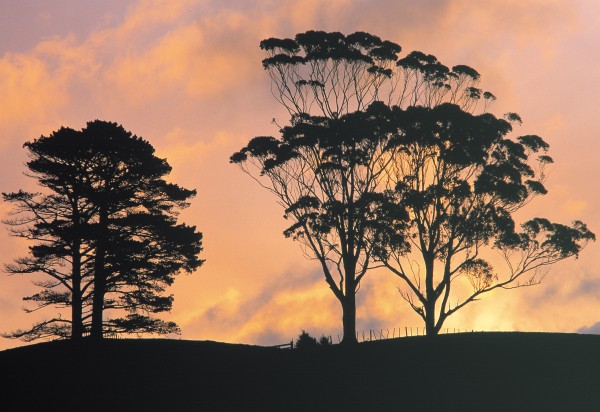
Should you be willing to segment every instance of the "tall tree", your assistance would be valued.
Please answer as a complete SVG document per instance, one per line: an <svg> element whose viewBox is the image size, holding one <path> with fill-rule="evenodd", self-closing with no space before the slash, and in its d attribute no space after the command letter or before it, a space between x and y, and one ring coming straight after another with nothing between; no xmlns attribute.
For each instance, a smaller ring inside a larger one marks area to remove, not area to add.
<svg viewBox="0 0 600 412"><path fill-rule="evenodd" d="M72 307L73 316L69 322L76 325L70 335L77 338L85 330L98 339L105 333L166 333L178 331L177 324L156 319L152 314L167 311L172 307L173 297L161 295L181 270L191 272L203 264L199 257L202 235L193 227L177 223L178 210L187 206L195 191L184 189L163 179L172 170L166 161L155 156L153 147L142 138L133 135L115 123L95 121L79 132L65 128L47 137L42 137L26 144L31 158L27 165L31 175L53 193L43 196L21 192L4 195L5 199L17 203L17 211L26 216L12 221L14 234L41 242L31 248L31 255L7 267L14 273L41 273L51 276L55 281L38 283L44 290L32 298L45 306L61 304ZM16 331L12 337L43 338L39 331L46 330L46 335L66 336L64 327L59 334L53 325L63 322L61 317L35 326L31 331ZM52 292L59 284L63 287L62 292ZM85 317L76 314L85 310ZM65 268L64 261L72 263Z"/></svg>
<svg viewBox="0 0 600 412"><path fill-rule="evenodd" d="M388 127L389 119L384 105L436 105L443 101L451 101L474 110L478 98L490 103L494 96L475 87L479 76L477 72L466 66L456 66L451 70L439 63L434 56L413 52L398 61L399 45L364 32L357 32L347 36L336 32L309 31L288 39L269 38L259 44L267 55L262 64L272 80L272 93L291 115L291 124L281 130L282 138L258 137L230 159L275 195L293 224L284 234L302 242L306 250L320 262L326 282L341 303L344 342L356 342L356 296L360 283L370 266L377 236L377 205L387 198L380 196L387 182L386 171L397 147L389 142L394 139ZM398 228L402 227L402 212L393 218Z"/></svg>
<svg viewBox="0 0 600 412"><path fill-rule="evenodd" d="M306 251L314 256L319 262L327 284L341 304L344 339L344 343L356 342L356 293L369 268L373 253L374 242L381 230L376 211L385 199L378 192L386 165L390 160L386 155L386 135L378 111L380 105L374 104L364 112L350 113L335 119L307 116L294 118L292 126L283 128L281 141L270 137L256 137L247 146L231 157L232 162L240 164L243 170L250 174L250 168L260 169L260 175L257 179L265 187L277 196L279 204L285 209L285 217L293 223L284 231L284 235L302 243ZM401 227L404 223L401 216L395 223Z"/></svg>
<svg viewBox="0 0 600 412"><path fill-rule="evenodd" d="M406 110L397 107L393 109L397 149L388 171L391 201L385 207L391 205L389 223L393 222L399 209L408 214L410 223L403 227L386 224L385 212L380 214L382 226L391 230L381 240L377 255L384 265L402 280L406 288L400 288L401 295L424 321L428 335L436 335L448 317L485 293L501 288L510 289L540 283L548 266L579 253L587 242L596 239L583 222L577 221L571 226L555 223L543 218L534 218L522 224L520 231L513 215L534 197L546 194L544 168L553 161L546 153L548 145L540 136L528 135L511 139L506 136L512 131L512 123L489 114L472 115L454 104L445 103L432 107L410 107ZM508 114L508 121L521 122L517 114ZM498 269L497 256L506 263L505 268Z"/></svg>
<svg viewBox="0 0 600 412"><path fill-rule="evenodd" d="M166 161L155 156L153 147L145 140L128 132L116 123L93 121L82 132L91 152L86 181L86 196L97 209L97 217L92 228L95 249L94 268L94 287L91 335L99 339L104 331L165 333L177 331L175 323L152 318L150 314L170 310L173 296L161 297L160 292L174 281L174 276L182 270L192 272L204 262L197 257L200 252L202 235L192 227L176 222L178 210L188 206L188 200L197 193L165 181L164 177L170 173L171 168ZM109 309L120 309L130 312L126 318L104 319L104 312Z"/></svg>
<svg viewBox="0 0 600 412"><path fill-rule="evenodd" d="M302 243L308 253L319 261L327 284L342 305L343 343L356 343L356 294L371 262L372 239L377 233L376 221L370 213L378 201L376 192L386 160L384 155L386 142L385 125L380 125L379 104L373 105L383 84L389 80L400 46L363 32L348 35L312 31L296 35L295 39L269 39L261 41L261 47L269 55L262 63L271 77L275 96L291 115L291 124L281 130L282 138L258 137L230 158L232 162L240 165L242 169L275 195L292 224L283 234Z"/></svg>
<svg viewBox="0 0 600 412"><path fill-rule="evenodd" d="M403 296L425 320L430 333L436 333L447 316L465 305L450 306L450 284L461 274L472 281L475 292L463 304L473 301L488 289L515 287L523 275L578 253L594 235L579 221L570 227L536 219L525 224L522 232L517 232L511 214L525 205L533 196L544 193L543 168L552 158L539 156L539 170L529 164L535 154L548 148L541 138L527 135L515 141L504 137L511 131L510 121L521 121L517 114L507 114L508 122L487 113L496 96L479 88L480 74L468 65L444 66L435 56L415 51L398 60L400 46L367 33L342 34L311 31L296 35L294 39L265 39L259 45L268 55L262 62L272 81L272 93L291 115L290 125L281 129L281 138L257 137L230 159L273 194L293 224L283 233L303 243L306 251L320 262L327 284L341 303L345 343L355 342L356 293L367 270L382 263L409 285ZM490 263L481 257L481 249L491 243L508 259L520 251L521 266L513 266L507 280L496 282ZM422 270L413 265L415 252L425 261ZM439 275L436 263L443 260L443 274ZM463 264L454 264L462 253ZM441 283L434 282L441 275Z"/></svg>
<svg viewBox="0 0 600 412"><path fill-rule="evenodd" d="M80 339L91 316L90 306L93 277L91 266L93 248L85 234L85 228L90 222L95 210L82 195L82 173L85 163L81 149L79 132L68 128L62 128L48 137L23 145L29 152L30 160L27 164L32 177L36 178L41 186L47 189L48 194L23 192L3 193L4 200L15 205L12 214L16 217L3 221L9 226L12 235L34 242L28 256L17 259L14 264L4 265L8 274L44 275L33 282L43 290L25 298L25 301L34 302L34 307L25 309L28 313L52 306L71 309L70 317L62 314L38 323L26 330L19 329L4 336L30 341L50 337L64 337Z"/></svg>

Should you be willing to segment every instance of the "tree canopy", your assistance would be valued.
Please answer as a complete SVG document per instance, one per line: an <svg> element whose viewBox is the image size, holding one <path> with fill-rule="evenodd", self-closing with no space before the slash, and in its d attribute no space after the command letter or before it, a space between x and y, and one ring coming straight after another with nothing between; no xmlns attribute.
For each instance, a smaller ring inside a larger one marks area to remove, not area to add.
<svg viewBox="0 0 600 412"><path fill-rule="evenodd" d="M285 218L293 223L285 230L284 235L301 242L307 253L319 261L327 284L343 307L344 339L356 340L355 331L355 296L372 260L374 241L381 229L377 214L381 202L387 200L376 191L382 182L383 172L389 162L386 135L378 109L380 105L374 104L367 111L350 113L338 118L331 118L302 115L294 117L291 125L282 129L282 138L260 137L251 140L248 145L230 158L232 162L240 164L244 171L250 173L250 167L258 169L260 182L274 194L285 211ZM396 224L403 225L402 219L398 219Z"/></svg>
<svg viewBox="0 0 600 412"><path fill-rule="evenodd" d="M319 261L326 282L341 305L344 334L343 343L356 343L356 294L372 260L374 240L379 229L375 211L382 200L378 192L387 157L385 120L379 114L380 104L374 104L384 83L390 79L400 46L367 33L359 32L347 36L337 33L311 31L299 34L293 39L266 39L260 45L267 55L262 64L271 77L273 94L291 115L290 125L281 129L281 139L266 136L254 138L230 159L276 196L291 224L284 234L301 242L307 254Z"/></svg>
<svg viewBox="0 0 600 412"><path fill-rule="evenodd" d="M401 295L424 320L428 334L437 334L448 317L486 292L500 288L506 289L537 284L545 274L544 268L570 256L577 256L586 243L596 238L580 220L569 226L551 222L543 218L535 218L518 225L514 217L515 212L527 205L532 198L548 193L544 186L546 166L553 161L546 153L549 146L541 137L532 135L520 136L513 140L506 136L513 130L510 122L487 113L474 116L454 104L445 103L434 107L410 107L406 111L396 107L391 110L396 127L397 145L388 175L390 179L387 194L394 200L384 204L391 205L391 217L387 220L385 212L380 215L382 227L391 230L382 237L376 258L405 283L405 288L400 288ZM408 215L407 226L399 227L391 224L399 209ZM471 286L471 292L451 293L461 281Z"/></svg>
<svg viewBox="0 0 600 412"><path fill-rule="evenodd" d="M174 297L162 295L180 271L192 272L203 263L198 257L202 249L202 235L194 227L177 222L177 211L188 206L188 201L196 192L182 188L165 180L171 169L166 160L155 156L153 147L145 140L128 132L119 124L95 120L80 131L65 128L25 144L30 157L27 167L31 175L49 194L20 192L4 194L4 198L16 205L15 212L19 217L8 222L14 228L12 234L39 242L30 248L30 255L6 266L10 273L44 274L52 279L36 283L44 290L26 299L38 302L40 308L53 305L72 307L71 319L55 318L35 326L29 330L13 332L11 336L29 339L54 335L80 337L85 331L101 338L103 333L167 333L179 331L177 325L157 318L151 315L170 310Z"/></svg>
<svg viewBox="0 0 600 412"><path fill-rule="evenodd" d="M402 295L426 323L428 332L436 334L447 317L487 291L537 283L541 268L575 255L595 236L579 221L567 226L536 218L523 224L520 231L513 215L534 197L546 194L544 167L553 161L546 153L548 145L542 138L532 135L510 138L514 123L521 123L521 118L513 112L500 119L487 111L496 98L491 92L479 89L480 73L466 65L445 66L434 56L414 50L400 59L401 46L362 31L347 36L336 32L309 31L288 39L267 38L259 44L267 55L262 64L270 76L273 96L290 112L290 124L281 128L279 137L257 136L229 159L276 196L291 224L283 234L301 242L308 255L319 261L327 284L341 304L345 342L355 342L356 294L368 270L382 265L398 276L408 289L401 288ZM473 287L473 293L449 307L451 285L466 277ZM483 249L497 250L509 265L501 280L490 261L483 258ZM519 284L524 274L534 275Z"/></svg>

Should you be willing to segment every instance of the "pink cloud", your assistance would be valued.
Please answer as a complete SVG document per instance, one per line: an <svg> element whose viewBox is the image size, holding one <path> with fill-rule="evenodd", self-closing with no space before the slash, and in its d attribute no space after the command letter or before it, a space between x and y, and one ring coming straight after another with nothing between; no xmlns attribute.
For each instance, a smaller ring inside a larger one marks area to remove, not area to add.
<svg viewBox="0 0 600 412"><path fill-rule="evenodd" d="M271 96L268 79L262 68L259 41L267 37L288 37L309 29L337 30L348 33L361 29L401 44L405 53L415 49L434 54L446 65L470 64L483 74L482 86L500 97L493 112L518 111L526 121L517 134L538 133L548 140L556 163L548 183L550 195L531 204L531 215L548 215L565 223L577 217L589 223L592 230L600 230L600 215L591 205L598 202L596 177L599 148L595 122L599 87L595 77L600 67L600 55L595 47L600 31L592 24L599 6L555 1L426 1L269 1L251 2L188 0L180 2L149 0L134 3L125 14L107 9L106 14L123 17L107 19L93 31L75 28L41 36L31 49L0 55L0 130L1 190L34 189L33 182L23 177L24 142L67 125L78 129L94 118L120 122L131 131L148 139L173 167L172 181L198 190L198 196L181 218L204 232L206 265L193 275L181 277L170 291L175 294L174 319L183 325L183 338L276 343L314 325L313 334L335 334L340 325L337 303L317 273L318 266L304 258L298 245L281 235L286 223L273 198L228 161L228 157L256 135L277 134L272 117L285 124L287 117ZM592 313L600 311L600 298L569 292L600 277L595 270L600 264L597 244L584 251L579 262L556 266L542 286L513 293L493 294L451 319L449 326L470 329L572 330L595 323ZM358 328L418 326L420 321L406 308L395 290L397 283L390 275L377 273L365 278L358 310ZM20 298L31 290L26 279L0 277L0 311L2 330L28 326L36 320L19 312ZM1 232L0 239L5 264L22 253L25 247ZM15 346L17 342L3 340L0 348Z"/></svg>

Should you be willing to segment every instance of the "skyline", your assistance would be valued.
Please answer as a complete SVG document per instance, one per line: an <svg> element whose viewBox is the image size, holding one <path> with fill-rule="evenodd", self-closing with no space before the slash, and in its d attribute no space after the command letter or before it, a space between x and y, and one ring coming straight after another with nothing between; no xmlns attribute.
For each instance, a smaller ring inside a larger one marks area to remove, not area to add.
<svg viewBox="0 0 600 412"><path fill-rule="evenodd" d="M497 115L511 111L519 113L525 122L511 135L540 134L550 145L549 155L556 160L546 185L550 193L525 207L523 218L540 215L565 224L579 218L597 233L600 217L593 205L598 198L594 188L600 145L594 123L599 87L593 75L600 70L599 29L594 18L600 8L593 1L559 2L490 2L484 6L465 1L429 1L417 6L407 1L388 6L385 1L282 2L272 1L110 1L103 4L60 0L61 10L52 10L42 1L2 3L0 13L5 32L0 37L0 121L1 191L35 190L35 181L23 176L26 154L22 144L64 126L81 129L87 121L98 119L116 122L150 142L173 167L170 181L199 191L190 208L182 213L180 221L197 226L204 235L204 266L191 276L181 275L169 292L175 295L174 311L167 317L182 326L181 338L264 344L287 342L305 329L314 335L339 335L341 311L322 278L318 265L304 258L299 245L281 234L287 225L275 200L227 160L253 136L278 134L272 119L283 125L288 121L285 113L270 94L268 75L262 70L259 41L268 37L293 37L296 33L313 29L350 33L361 29L402 45L402 57L413 49L433 54L445 65L467 64L482 74L482 87L499 97L490 110ZM598 244L591 243L579 257L555 265L541 285L516 291L494 293L450 318L447 326L470 330L583 331L600 331L600 282ZM357 309L357 330L422 325L394 289L398 283L390 274L374 273L365 278ZM33 290L28 279L4 276L0 277L0 331L33 325L38 315L21 312L22 298ZM2 264L25 254L25 245L1 230ZM0 350L24 343L0 339ZM7 217L8 205L1 204L2 219Z"/></svg>

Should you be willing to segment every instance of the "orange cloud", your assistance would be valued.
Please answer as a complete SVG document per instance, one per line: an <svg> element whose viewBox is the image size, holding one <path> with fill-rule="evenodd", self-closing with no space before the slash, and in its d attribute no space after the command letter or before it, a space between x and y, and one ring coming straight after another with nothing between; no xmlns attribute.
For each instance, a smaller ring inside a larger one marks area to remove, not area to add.
<svg viewBox="0 0 600 412"><path fill-rule="evenodd" d="M114 36L118 39L124 42L130 42L135 36L139 36L153 31L158 27L177 23L189 10L190 7L198 3L196 0L182 0L174 2L167 0L141 0L130 8L122 25L112 32Z"/></svg>
<svg viewBox="0 0 600 412"><path fill-rule="evenodd" d="M18 128L22 127L30 133L37 132L42 124L48 121L50 117L56 116L58 111L68 103L68 96L63 92L61 82L56 80L47 64L38 57L20 55L6 54L0 61L0 94L2 98L0 102L0 133L4 137L0 144L0 149L6 150L8 143L12 142Z"/></svg>
<svg viewBox="0 0 600 412"><path fill-rule="evenodd" d="M470 64L482 74L482 87L500 97L493 112L518 111L526 121L515 133L538 133L551 143L551 155L557 160L548 183L550 194L531 203L525 216L546 215L565 223L577 217L589 223L591 230L600 231L600 216L590 205L598 201L593 178L597 173L598 142L594 115L598 90L595 76L600 68L596 44L599 33L593 21L599 7L556 1L490 1L483 3L441 0L425 2L373 0L223 2L215 0L138 0L120 24L103 27L91 34L44 38L26 53L7 53L0 57L0 145L2 190L35 189L32 180L23 178L24 142L67 125L78 129L94 118L114 121L149 140L173 167L172 181L198 190L198 196L181 216L183 222L196 225L205 234L205 265L194 274L180 277L169 291L176 296L172 318L181 324L184 338L281 344L305 329L314 335L337 334L341 327L339 305L323 281L315 263L304 258L298 244L281 236L286 223L274 198L228 161L229 156L256 135L277 134L272 117L285 124L287 116L271 97L268 79L261 66L260 40L267 37L288 37L309 29L349 32L364 30L401 44L405 52L416 49L437 55L445 65ZM491 295L451 317L447 326L463 329L572 330L595 323L600 304L595 287L600 253L595 244L584 250L579 261L557 265L540 287ZM408 309L396 291L397 281L390 274L377 272L367 276L358 297L358 329L421 326L421 321ZM25 278L0 278L0 322L4 331L30 325L36 320L19 312L20 298L32 289ZM5 263L22 254L25 246L3 232L0 237ZM15 341L0 341L0 349L16 345Z"/></svg>
<svg viewBox="0 0 600 412"><path fill-rule="evenodd" d="M324 332L331 329L337 325L337 303L325 286L319 272L308 268L305 272L299 273L289 271L282 274L275 274L269 279L263 279L259 289L251 293L241 288L227 287L218 299L213 296L213 304L201 305L202 309L187 311L174 315L184 326L185 334L196 334L201 331L208 339L218 339L230 341L238 341L264 344L274 337L280 340L286 341L298 335L302 329L320 330Z"/></svg>

